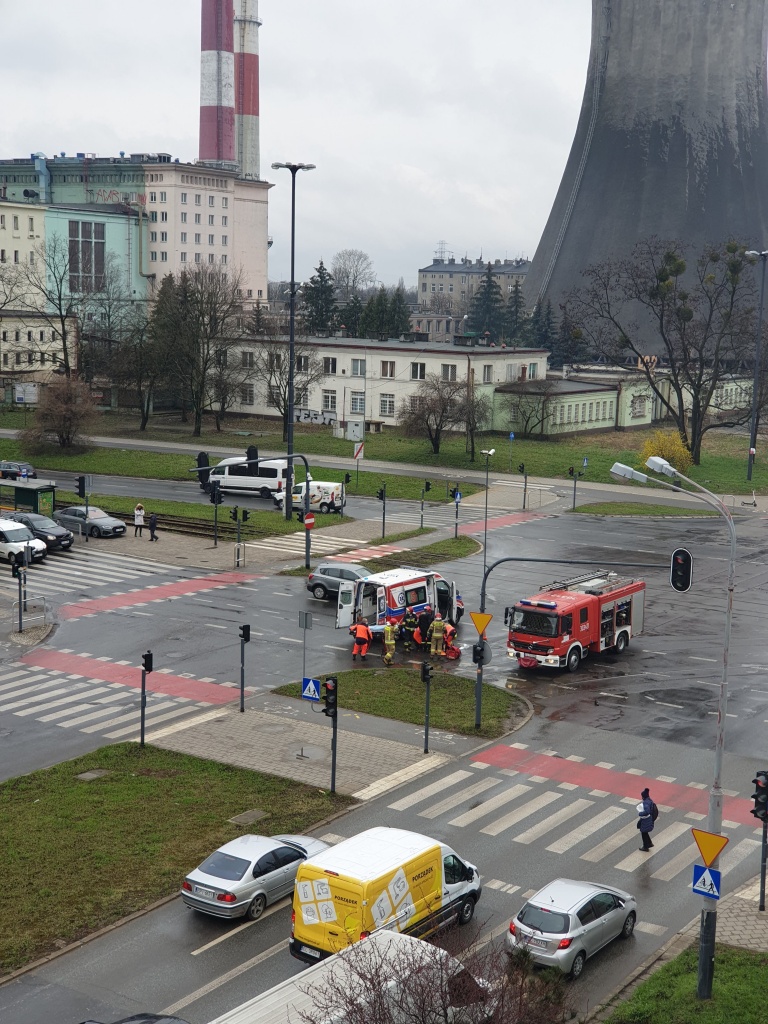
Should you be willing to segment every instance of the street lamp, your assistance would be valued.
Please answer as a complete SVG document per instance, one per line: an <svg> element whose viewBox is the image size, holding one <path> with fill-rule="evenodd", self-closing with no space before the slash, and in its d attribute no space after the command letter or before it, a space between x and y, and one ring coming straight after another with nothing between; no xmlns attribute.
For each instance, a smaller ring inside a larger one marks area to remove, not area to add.
<svg viewBox="0 0 768 1024"><path fill-rule="evenodd" d="M759 390L762 349L762 334L766 268L766 262L768 258L768 251L747 251L744 255L754 258L759 258L762 264L758 322L757 320L754 366L750 437L750 446L747 471L747 480L751 482L757 439L758 406L759 408L758 395Z"/></svg>
<svg viewBox="0 0 768 1024"><path fill-rule="evenodd" d="M485 512L484 535L483 558L483 581L485 578L487 563L487 537L488 515L488 499L489 477L489 458L495 454L495 448L488 450L482 450L481 453L485 458L485 468L486 472L485 489Z"/></svg>
<svg viewBox="0 0 768 1024"><path fill-rule="evenodd" d="M665 459L653 455L645 462L648 469L676 479L682 479L696 490L693 495L716 510L725 521L728 528L730 541L722 673L719 693L715 748L715 760L713 781L709 794L707 831L714 834L722 834L723 795L721 781L728 693L728 666L735 578L736 531L730 511L716 495L678 471ZM704 903L701 918L697 996L701 999L711 999L717 917L716 903L713 910L712 901L703 896ZM616 478L648 483L648 476L620 463L615 463L610 472ZM677 492L682 489L677 485L658 480L652 480L655 484ZM712 866L717 867L717 858Z"/></svg>
<svg viewBox="0 0 768 1024"><path fill-rule="evenodd" d="M315 168L315 164L274 162L271 169L287 169L291 174L291 229L290 274L289 337L288 398L287 423L287 491L285 503L285 520L292 520L292 495L294 462L293 458L294 446L294 396L295 374L295 310L296 300L295 261L295 197L296 175L299 170L309 171Z"/></svg>

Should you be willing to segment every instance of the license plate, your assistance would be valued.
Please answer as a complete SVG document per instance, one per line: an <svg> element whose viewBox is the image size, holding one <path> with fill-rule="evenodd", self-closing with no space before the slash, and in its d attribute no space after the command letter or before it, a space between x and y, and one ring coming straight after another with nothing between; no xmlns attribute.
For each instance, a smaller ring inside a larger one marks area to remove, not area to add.
<svg viewBox="0 0 768 1024"><path fill-rule="evenodd" d="M215 892L209 889L196 886L195 885L194 890L195 894L212 900L215 896Z"/></svg>
<svg viewBox="0 0 768 1024"><path fill-rule="evenodd" d="M539 938L530 937L529 941L529 945L539 948L547 948L547 941Z"/></svg>
<svg viewBox="0 0 768 1024"><path fill-rule="evenodd" d="M301 952L315 958L320 958L320 951L312 949L305 946L301 946Z"/></svg>

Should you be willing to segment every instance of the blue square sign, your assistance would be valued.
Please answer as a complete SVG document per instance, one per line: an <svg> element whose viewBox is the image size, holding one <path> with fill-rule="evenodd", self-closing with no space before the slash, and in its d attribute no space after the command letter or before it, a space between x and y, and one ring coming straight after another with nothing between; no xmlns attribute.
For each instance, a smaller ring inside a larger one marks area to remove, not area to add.
<svg viewBox="0 0 768 1024"><path fill-rule="evenodd" d="M694 864L693 867L693 880L692 889L694 893L714 900L719 900L720 896L721 880L721 872L716 869Z"/></svg>
<svg viewBox="0 0 768 1024"><path fill-rule="evenodd" d="M320 680L306 677L302 679L302 698L310 701L319 702L321 698L321 685Z"/></svg>

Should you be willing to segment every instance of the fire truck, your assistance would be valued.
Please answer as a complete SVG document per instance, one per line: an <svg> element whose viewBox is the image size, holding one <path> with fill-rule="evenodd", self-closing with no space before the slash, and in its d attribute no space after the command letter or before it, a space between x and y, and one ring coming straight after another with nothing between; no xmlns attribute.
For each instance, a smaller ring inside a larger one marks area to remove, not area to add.
<svg viewBox="0 0 768 1024"><path fill-rule="evenodd" d="M521 668L547 667L562 668L575 672L588 653L610 650L621 654L627 647L631 637L642 633L646 585L643 580L626 578L609 571L599 572L554 582L542 588L541 592L505 609L505 622L509 627L507 647L509 657L515 659Z"/></svg>

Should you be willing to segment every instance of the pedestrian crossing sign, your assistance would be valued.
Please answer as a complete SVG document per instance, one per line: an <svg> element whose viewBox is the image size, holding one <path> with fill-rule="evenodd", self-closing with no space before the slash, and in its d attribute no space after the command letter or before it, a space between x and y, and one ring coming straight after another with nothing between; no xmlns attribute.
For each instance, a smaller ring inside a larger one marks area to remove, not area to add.
<svg viewBox="0 0 768 1024"><path fill-rule="evenodd" d="M694 893L715 900L720 899L721 876L721 872L715 869L699 865L693 865L693 883L692 888Z"/></svg>
<svg viewBox="0 0 768 1024"><path fill-rule="evenodd" d="M302 698L310 701L319 702L321 698L320 693L321 684L320 680L306 677L302 679Z"/></svg>

